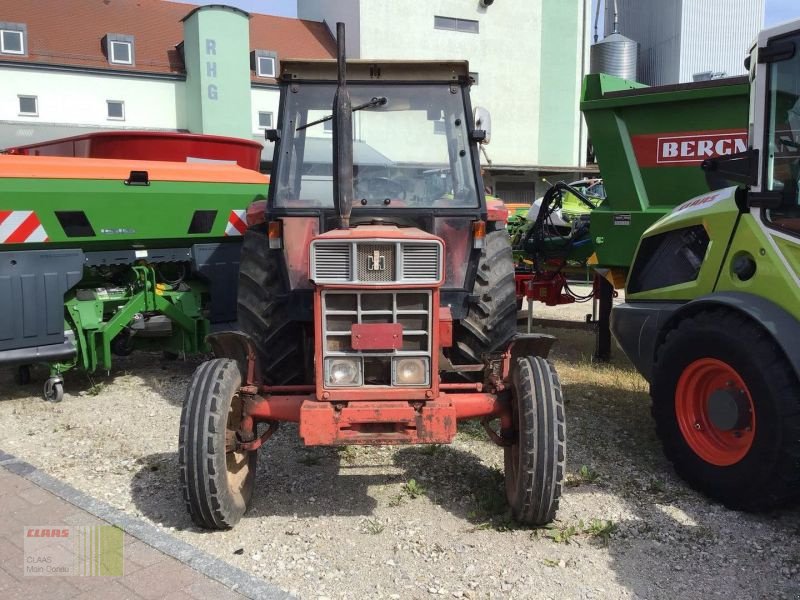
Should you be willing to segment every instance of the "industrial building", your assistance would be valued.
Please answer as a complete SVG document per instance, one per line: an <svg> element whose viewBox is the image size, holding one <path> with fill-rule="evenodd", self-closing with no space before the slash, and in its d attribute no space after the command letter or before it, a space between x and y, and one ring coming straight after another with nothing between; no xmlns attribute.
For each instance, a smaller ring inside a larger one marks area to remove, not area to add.
<svg viewBox="0 0 800 600"><path fill-rule="evenodd" d="M541 178L570 181L597 170L586 165L586 132L579 108L579 100L582 77L588 70L589 18L590 0L543 0L535 2L491 2L452 0L429 2L365 0L298 0L298 18L325 22L331 31L338 20L347 23L349 56L388 59L468 59L475 83L471 94L473 105L485 106L492 114L492 141L484 158L485 176L499 196L509 202L529 202L543 193L547 185Z"/></svg>
<svg viewBox="0 0 800 600"><path fill-rule="evenodd" d="M743 61L764 20L765 0L598 0L605 2L604 27L606 36L612 34L616 23L618 33L639 43L637 80L648 85L665 85L726 76L737 76L745 73Z"/></svg>

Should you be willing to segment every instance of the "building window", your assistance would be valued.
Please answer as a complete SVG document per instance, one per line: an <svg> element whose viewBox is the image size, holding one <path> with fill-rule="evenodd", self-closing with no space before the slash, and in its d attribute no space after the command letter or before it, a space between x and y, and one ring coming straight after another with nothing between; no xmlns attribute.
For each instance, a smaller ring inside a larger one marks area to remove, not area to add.
<svg viewBox="0 0 800 600"><path fill-rule="evenodd" d="M125 64L129 65L132 64L132 56L131 48L132 44L128 42L118 41L110 41L110 54L109 59L111 63L121 64Z"/></svg>
<svg viewBox="0 0 800 600"><path fill-rule="evenodd" d="M108 33L104 39L104 45L109 63L114 64L135 66L135 54L134 37L129 35Z"/></svg>
<svg viewBox="0 0 800 600"><path fill-rule="evenodd" d="M107 100L107 118L110 120L125 120L124 101L111 100Z"/></svg>
<svg viewBox="0 0 800 600"><path fill-rule="evenodd" d="M257 56L257 76L262 77L268 77L275 78L275 61L274 57L266 56Z"/></svg>
<svg viewBox="0 0 800 600"><path fill-rule="evenodd" d="M436 29L449 30L479 34L479 25L478 21L472 20L455 18L438 16L434 16L434 26Z"/></svg>
<svg viewBox="0 0 800 600"><path fill-rule="evenodd" d="M479 83L479 73L477 72L469 72L469 76L473 81L473 85L478 85Z"/></svg>
<svg viewBox="0 0 800 600"><path fill-rule="evenodd" d="M38 100L37 96L27 95L18 95L19 103L19 115L24 116L38 116Z"/></svg>
<svg viewBox="0 0 800 600"><path fill-rule="evenodd" d="M446 125L444 119L439 121L433 121L434 129L434 134L442 135L446 135Z"/></svg>
<svg viewBox="0 0 800 600"><path fill-rule="evenodd" d="M266 129L271 129L273 126L273 112L258 111L258 118L259 128Z"/></svg>
<svg viewBox="0 0 800 600"><path fill-rule="evenodd" d="M23 55L25 54L25 32L22 30L13 30L0 27L0 53L8 54Z"/></svg>

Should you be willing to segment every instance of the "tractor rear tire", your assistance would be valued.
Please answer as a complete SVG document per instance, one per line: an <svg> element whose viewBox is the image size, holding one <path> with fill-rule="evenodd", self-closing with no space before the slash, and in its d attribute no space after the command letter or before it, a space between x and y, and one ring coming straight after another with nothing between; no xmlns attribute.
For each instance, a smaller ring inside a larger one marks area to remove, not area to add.
<svg viewBox="0 0 800 600"><path fill-rule="evenodd" d="M800 454L800 383L789 361L768 332L755 322L731 310L717 309L703 312L683 320L669 333L657 352L651 384L652 412L665 455L672 463L677 473L695 489L733 509L744 510L763 510L786 504L800 498L800 472L797 468L797 458Z"/></svg>
<svg viewBox="0 0 800 600"><path fill-rule="evenodd" d="M226 448L226 440L236 439L230 433L238 430L242 414L242 401L239 394L242 378L237 362L230 359L215 359L202 363L194 373L187 391L181 414L179 442L179 467L184 500L193 522L200 527L207 529L228 529L234 526L246 512L252 496L257 466L257 451L235 452Z"/></svg>
<svg viewBox="0 0 800 600"><path fill-rule="evenodd" d="M252 338L256 348L264 382L270 385L282 385L310 383L305 346L306 334L301 324L290 319L288 308L289 302L289 291L282 272L283 251L269 249L265 232L252 228L245 232L241 255L238 300L238 319L241 329Z"/></svg>
<svg viewBox="0 0 800 600"><path fill-rule="evenodd" d="M505 229L496 229L488 232L485 237L472 294L478 298L469 308L466 317L458 322L454 329L454 344L460 361L473 364L482 363L485 355L505 348L516 332L517 306L514 263L509 236Z"/></svg>
<svg viewBox="0 0 800 600"><path fill-rule="evenodd" d="M565 472L566 432L563 397L559 380L554 367L543 357L530 356L517 359L512 368L512 384L511 403L513 428L512 445L505 447L504 452L506 497L514 520L524 525L541 526L551 522L556 516Z"/></svg>

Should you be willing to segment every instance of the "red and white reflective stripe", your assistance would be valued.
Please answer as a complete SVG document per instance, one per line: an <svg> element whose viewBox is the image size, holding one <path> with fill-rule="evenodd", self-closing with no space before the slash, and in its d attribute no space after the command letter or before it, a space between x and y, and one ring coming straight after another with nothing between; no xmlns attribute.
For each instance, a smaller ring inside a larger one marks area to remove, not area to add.
<svg viewBox="0 0 800 600"><path fill-rule="evenodd" d="M225 231L225 236L243 236L247 228L246 217L246 210L233 210L231 211Z"/></svg>
<svg viewBox="0 0 800 600"><path fill-rule="evenodd" d="M37 215L32 211L4 211L0 210L0 243L5 244L31 243L44 242L48 241L48 236Z"/></svg>

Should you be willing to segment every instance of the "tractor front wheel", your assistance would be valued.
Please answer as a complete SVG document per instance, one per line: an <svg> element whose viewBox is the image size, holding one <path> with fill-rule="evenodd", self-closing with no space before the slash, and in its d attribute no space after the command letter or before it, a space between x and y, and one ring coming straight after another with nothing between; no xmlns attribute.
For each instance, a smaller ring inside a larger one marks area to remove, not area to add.
<svg viewBox="0 0 800 600"><path fill-rule="evenodd" d="M673 464L677 473L696 489L733 509L756 510L770 508L800 497L800 475L796 468L796 458L800 453L800 385L788 360L767 331L747 318L727 310L715 310L701 313L683 320L668 335L658 351L651 384L652 412L665 454Z"/></svg>
<svg viewBox="0 0 800 600"><path fill-rule="evenodd" d="M214 359L201 364L194 373L187 391L181 415L179 443L179 466L184 499L193 522L206 529L229 529L237 523L246 511L252 496L257 464L257 451L235 452L236 435L242 418L243 401L239 394L241 374L236 361L229 359Z"/></svg>
<svg viewBox="0 0 800 600"><path fill-rule="evenodd" d="M566 444L564 406L560 383L554 367L543 357L530 356L517 359L512 368L512 385L511 404L513 429L511 443L504 451L506 496L513 518L521 524L539 526L547 524L555 518L564 479Z"/></svg>

